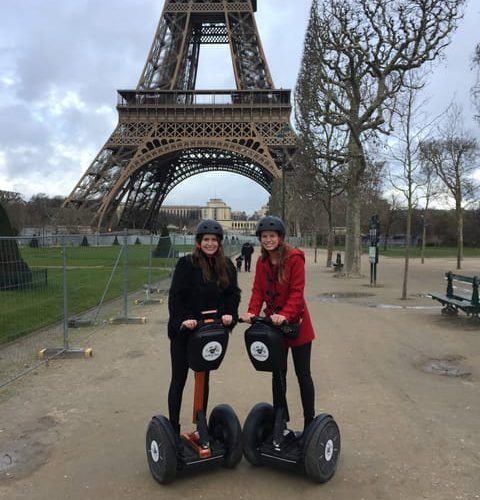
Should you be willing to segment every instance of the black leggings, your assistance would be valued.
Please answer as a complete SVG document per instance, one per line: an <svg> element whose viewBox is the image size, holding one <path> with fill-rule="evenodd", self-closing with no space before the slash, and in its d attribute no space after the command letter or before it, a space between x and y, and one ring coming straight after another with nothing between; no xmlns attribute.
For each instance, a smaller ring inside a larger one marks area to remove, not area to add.
<svg viewBox="0 0 480 500"><path fill-rule="evenodd" d="M175 431L179 433L180 427L180 414L183 392L187 378L189 367L187 357L188 335L181 332L171 340L170 346L171 364L171 379L168 396L169 419ZM203 408L206 415L209 391L209 374L207 371L205 378Z"/></svg>
<svg viewBox="0 0 480 500"><path fill-rule="evenodd" d="M313 419L315 415L315 390L310 370L311 348L311 342L300 346L291 348L295 371L299 385L304 417L305 426L309 424ZM289 421L288 406L286 396L286 371L282 372L274 373L272 379L273 405L275 409L282 407L285 409L285 414L287 421Z"/></svg>

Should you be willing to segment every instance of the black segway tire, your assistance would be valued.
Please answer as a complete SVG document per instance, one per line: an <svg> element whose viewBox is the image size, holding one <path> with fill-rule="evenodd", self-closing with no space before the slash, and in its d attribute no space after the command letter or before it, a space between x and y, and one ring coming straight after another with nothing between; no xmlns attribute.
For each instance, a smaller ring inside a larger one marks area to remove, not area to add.
<svg viewBox="0 0 480 500"><path fill-rule="evenodd" d="M174 431L169 421L166 417L159 415L152 418L148 426L146 436L146 449L148 462L151 473L155 480L161 484L167 484L175 479L177 467L177 457Z"/></svg>
<svg viewBox="0 0 480 500"><path fill-rule="evenodd" d="M274 410L271 404L261 402L255 405L248 415L243 427L242 436L243 453L248 462L255 466L259 466L263 465L262 458L259 449L262 443L272 434L274 423Z"/></svg>
<svg viewBox="0 0 480 500"><path fill-rule="evenodd" d="M235 468L241 460L242 456L241 433L242 432L239 420L231 406L225 404L221 404L214 407L209 417L208 430L210 435L214 442L221 443L225 449L225 454L223 458L223 466L227 468Z"/></svg>
<svg viewBox="0 0 480 500"><path fill-rule="evenodd" d="M320 483L324 483L330 480L335 473L339 457L341 446L340 432L338 426L331 415L325 414L321 414L315 418L306 431L303 452L303 456L306 473L310 480Z"/></svg>

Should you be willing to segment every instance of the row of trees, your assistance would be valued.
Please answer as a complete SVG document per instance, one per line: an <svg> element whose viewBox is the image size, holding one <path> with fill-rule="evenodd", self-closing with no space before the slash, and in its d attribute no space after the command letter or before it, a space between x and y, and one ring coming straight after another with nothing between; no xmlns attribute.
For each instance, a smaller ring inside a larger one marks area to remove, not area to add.
<svg viewBox="0 0 480 500"><path fill-rule="evenodd" d="M463 240L463 215L465 207L475 199L477 185L472 175L477 166L478 144L462 128L461 109L454 104L437 117L428 117L420 96L432 62L440 58L462 16L463 0L313 0L304 45L303 57L295 91L295 118L299 139L299 147L292 174L285 179L288 196L288 219L298 224L302 213L325 211L331 232L335 224L335 199L345 199L346 238L345 271L347 276L360 275L362 212L377 205L382 193L389 192L390 205L400 204L406 211L405 234L411 234L412 214L420 209L427 212L430 206L446 205L455 208L458 246L457 267L461 265ZM405 261L404 296L408 271L408 244ZM275 192L271 203L279 202ZM477 64L480 60L480 47L477 54Z"/></svg>
<svg viewBox="0 0 480 500"><path fill-rule="evenodd" d="M74 233L79 226L89 226L94 214L95 213L87 209L61 208L64 198L59 196L50 197L42 193L33 196L27 201L19 197L4 202L4 206L8 214L13 230L17 233L26 227L33 227L38 228L50 226L63 226L70 232Z"/></svg>
<svg viewBox="0 0 480 500"><path fill-rule="evenodd" d="M331 200L330 211L324 210L322 198L304 199L306 205L302 206L292 198L288 198L290 234L307 236L315 234L321 238L322 244L331 242L333 247L334 232L336 229L336 242L339 242L338 235L343 232L340 228L344 228L347 199L344 192ZM55 197L50 198L43 194L37 194L27 201L20 198L3 203L11 221L13 234L17 234L25 227L39 228L56 226L72 233L77 232L80 226L89 226L89 221L87 217L83 221L79 217L73 218L75 211L66 215L61 206L63 199ZM401 202L399 194L386 199L381 190L373 188L365 191L361 205L361 225L364 238L371 214L378 214L381 222L381 235L388 240L393 237L407 239L405 231L408 212ZM455 210L426 209L417 207L412 210L411 219L411 241L425 241L427 245L455 245L457 241L457 227ZM474 247L480 247L480 209L464 209L464 245ZM161 234L172 220L161 218L159 225L162 229ZM192 219L186 229L193 230L198 223L198 219ZM272 204L272 212L281 213L281 206ZM312 217L305 208L312 209L313 205L316 216ZM280 198L273 195L273 204ZM289 196L293 194L294 190L289 190ZM276 190L281 187L277 183Z"/></svg>

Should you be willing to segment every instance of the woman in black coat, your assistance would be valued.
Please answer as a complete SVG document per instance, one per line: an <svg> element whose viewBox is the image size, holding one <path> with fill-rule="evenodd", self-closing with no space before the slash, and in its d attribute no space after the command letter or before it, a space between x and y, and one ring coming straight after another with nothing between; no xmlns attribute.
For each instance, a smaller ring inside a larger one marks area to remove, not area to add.
<svg viewBox="0 0 480 500"><path fill-rule="evenodd" d="M168 335L170 339L171 367L171 381L168 396L169 418L176 435L180 435L180 412L183 393L188 373L187 350L189 331L194 330L205 311L217 311L216 315L225 326L233 327L238 318L238 307L240 300L240 291L238 287L236 270L230 259L224 256L222 243L223 237L223 227L215 220L204 220L198 226L196 232L196 245L191 255L181 257L177 263L170 288L168 305L169 309ZM204 406L206 407L208 399L208 378L207 376Z"/></svg>

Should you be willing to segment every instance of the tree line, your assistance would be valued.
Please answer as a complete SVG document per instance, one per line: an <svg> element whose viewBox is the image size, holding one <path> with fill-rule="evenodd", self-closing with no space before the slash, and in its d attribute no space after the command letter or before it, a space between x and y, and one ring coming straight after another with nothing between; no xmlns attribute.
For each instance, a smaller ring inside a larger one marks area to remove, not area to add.
<svg viewBox="0 0 480 500"><path fill-rule="evenodd" d="M312 231L326 221L330 235L327 265L330 265L334 226L345 225L345 274L352 277L360 274L361 238L369 224L366 217L378 212L384 231L392 213L399 210L404 214L402 231L409 241L420 213L422 241L431 222L429 218L435 208L450 208L455 216L455 240L458 246L457 267L461 265L463 254L465 209L475 213L478 185L474 175L478 167L478 143L463 126L464 120L461 108L454 101L436 116L429 115L423 91L434 63L440 59L463 15L466 0L313 0L304 43L301 65L295 89L294 115L298 138L298 149L291 161L293 167L275 187L270 205L278 207L282 201L280 194L284 190L286 217L292 230ZM478 83L471 92L480 108L480 87ZM405 294L409 252L407 242L405 260ZM480 45L473 58L478 69L480 63ZM383 204L391 208L382 214L378 208Z"/></svg>

